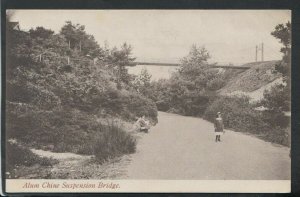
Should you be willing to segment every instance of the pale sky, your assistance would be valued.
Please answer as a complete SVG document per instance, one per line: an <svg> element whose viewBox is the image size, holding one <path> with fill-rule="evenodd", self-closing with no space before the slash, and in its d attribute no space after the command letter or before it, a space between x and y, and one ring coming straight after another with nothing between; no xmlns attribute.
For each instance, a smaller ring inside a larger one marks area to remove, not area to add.
<svg viewBox="0 0 300 197"><path fill-rule="evenodd" d="M291 11L287 10L177 10L14 10L11 20L20 22L20 26L22 30L28 30L33 27L42 26L58 32L67 20L85 25L87 33L94 35L100 46L104 46L104 41L108 42L110 46L119 46L126 41L133 46L133 55L140 61L148 60L152 61L169 62L176 62L187 54L191 45L195 44L206 47L212 56L211 62L240 64L255 61L255 46L264 41L264 60L280 60L282 55L279 51L282 44L269 33L274 30L276 24L285 23L291 20ZM259 51L258 59L262 58Z"/></svg>

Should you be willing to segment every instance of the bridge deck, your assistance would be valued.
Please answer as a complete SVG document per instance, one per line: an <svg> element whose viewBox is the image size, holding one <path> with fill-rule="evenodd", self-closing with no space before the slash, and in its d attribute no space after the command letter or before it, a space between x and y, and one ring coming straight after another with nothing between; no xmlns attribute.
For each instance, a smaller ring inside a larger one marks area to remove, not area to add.
<svg viewBox="0 0 300 197"><path fill-rule="evenodd" d="M147 62L134 62L130 64L130 66L143 65L160 66L178 66L181 64L175 63L163 63ZM243 66L232 66L218 65L214 65L210 67L214 68L218 68L231 69L241 69L245 70L250 68L251 67Z"/></svg>

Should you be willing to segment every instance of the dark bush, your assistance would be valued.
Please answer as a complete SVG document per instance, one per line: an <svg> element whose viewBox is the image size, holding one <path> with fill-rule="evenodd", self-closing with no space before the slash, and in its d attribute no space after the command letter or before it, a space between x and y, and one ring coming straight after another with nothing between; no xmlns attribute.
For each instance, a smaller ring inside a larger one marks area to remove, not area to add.
<svg viewBox="0 0 300 197"><path fill-rule="evenodd" d="M165 100L158 100L157 102L156 100L156 105L158 110L166 112L167 111L170 109L170 104Z"/></svg>
<svg viewBox="0 0 300 197"><path fill-rule="evenodd" d="M221 111L224 124L225 128L232 129L238 132L252 133L268 141L281 144L283 145L287 145L287 138L285 130L281 127L275 125L267 121L265 117L263 112L258 111L254 110L253 106L249 102L249 98L245 97L217 97L211 104L207 109L203 117L213 123L217 112Z"/></svg>
<svg viewBox="0 0 300 197"><path fill-rule="evenodd" d="M290 122L290 117L286 116L285 115L282 111L271 111L267 110L262 112L263 118L263 120L267 123L271 125L273 125L277 127L284 128L288 127L288 126Z"/></svg>
<svg viewBox="0 0 300 197"><path fill-rule="evenodd" d="M291 103L291 91L289 87L285 85L281 84L277 84L273 86L272 86L270 90L265 90L264 93L264 98L261 102L262 105L267 108L271 111L290 111Z"/></svg>
<svg viewBox="0 0 300 197"><path fill-rule="evenodd" d="M132 121L136 119L134 117L144 115L155 123L157 122L157 109L155 104L152 100L147 98L144 96L134 92L130 92L126 90L120 91L116 89L109 89L103 92L104 93L99 94L97 98L93 100L93 105L99 107L100 105L100 109L113 116L117 116L126 120Z"/></svg>
<svg viewBox="0 0 300 197"><path fill-rule="evenodd" d="M58 163L58 161L54 159L50 159L43 157L41 157L35 154L27 148L21 146L16 144L17 143L12 143L8 142L7 144L6 142L6 170L7 172L11 172L12 170L18 166L30 166L38 164L42 166L51 166L57 163Z"/></svg>
<svg viewBox="0 0 300 197"><path fill-rule="evenodd" d="M32 107L28 107L28 105L6 105L9 107L7 113L7 134L8 138L16 138L27 144L31 145L38 148L42 148L44 146L50 145L54 146L53 151L60 152L70 151L71 152L76 152L82 144L88 143L94 134L101 131L102 125L98 123L95 117L80 111L66 108L58 111L42 111Z"/></svg>
<svg viewBox="0 0 300 197"><path fill-rule="evenodd" d="M70 152L84 154L97 154L100 159L106 159L112 153L111 157L120 153L132 153L135 149L135 144L134 140L131 136L121 129L119 125L110 123L105 124L98 121L96 117L88 114L81 111L67 108L60 111L44 112L46 111L37 111L31 108L23 109L25 106L21 107L19 106L14 108L10 105L11 109L8 117L9 126L7 130L10 138L16 138L29 145L43 149L49 145L53 146L52 152ZM18 114L19 111L23 111L21 115ZM145 112L145 115L153 115ZM15 119L11 120L12 116ZM102 151L98 152L100 148Z"/></svg>
<svg viewBox="0 0 300 197"><path fill-rule="evenodd" d="M39 27L28 32L18 31L9 31L6 48L7 54L7 81L6 130L7 138L14 138L26 145L38 148L53 147L48 150L59 152L70 152L88 154L93 154L96 144L99 150L97 156L100 160L123 153L132 153L135 148L135 143L130 135L113 127L107 126L99 121L97 117L106 118L111 120L115 118L132 121L136 116L145 115L155 123L157 122L157 110L153 101L135 92L130 85L131 76L127 72L126 66L135 59L131 55L131 46L125 43L121 48L105 49L101 48L92 36L86 33L83 26L77 25L73 26L71 22L67 22L58 35L49 30ZM101 57L99 61L93 62L94 57ZM81 50L78 50L79 45Z"/></svg>
<svg viewBox="0 0 300 197"><path fill-rule="evenodd" d="M207 87L209 90L213 90L213 91L221 89L224 85L225 87L226 81L225 82L224 77L218 76L216 76L216 77L212 79L207 82Z"/></svg>
<svg viewBox="0 0 300 197"><path fill-rule="evenodd" d="M112 123L110 123L107 127L104 132L98 133L96 134L95 139L94 146L93 148L94 154L99 162L102 162L107 159L122 155L123 154L127 154L134 153L136 148L136 140L129 134L122 130L119 126Z"/></svg>
<svg viewBox="0 0 300 197"><path fill-rule="evenodd" d="M131 120L133 120L136 116L140 116L144 115L148 118L155 124L157 123L157 108L155 104L152 100L146 98L138 94L131 94L128 98L126 106L126 111L131 112L133 116L132 116Z"/></svg>

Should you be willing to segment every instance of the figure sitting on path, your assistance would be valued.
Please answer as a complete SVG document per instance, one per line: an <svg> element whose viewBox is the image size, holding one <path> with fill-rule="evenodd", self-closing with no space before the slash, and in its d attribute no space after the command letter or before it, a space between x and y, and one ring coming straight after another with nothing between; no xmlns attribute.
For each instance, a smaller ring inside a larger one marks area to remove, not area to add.
<svg viewBox="0 0 300 197"><path fill-rule="evenodd" d="M139 118L138 119L135 124L136 127L141 131L148 132L148 131L150 128L150 124L148 120L146 120L144 115Z"/></svg>
<svg viewBox="0 0 300 197"><path fill-rule="evenodd" d="M221 114L219 111L216 116L216 117L214 125L216 138L215 139L216 142L221 141L220 136L223 135L224 131L224 126L223 121L222 119Z"/></svg>

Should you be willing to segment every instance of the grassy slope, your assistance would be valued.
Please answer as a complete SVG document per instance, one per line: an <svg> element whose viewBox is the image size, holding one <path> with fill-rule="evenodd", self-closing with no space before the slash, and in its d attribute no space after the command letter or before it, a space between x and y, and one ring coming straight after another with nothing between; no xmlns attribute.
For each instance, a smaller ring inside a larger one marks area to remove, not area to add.
<svg viewBox="0 0 300 197"><path fill-rule="evenodd" d="M243 66L250 66L251 68L242 72L238 73L232 74L228 82L223 88L218 91L220 94L225 95L232 94L236 92L243 92L248 93L261 89L269 84L275 80L279 80L280 76L279 74L274 73L275 66L278 61L267 61L263 62L258 62L250 63L242 65Z"/></svg>

